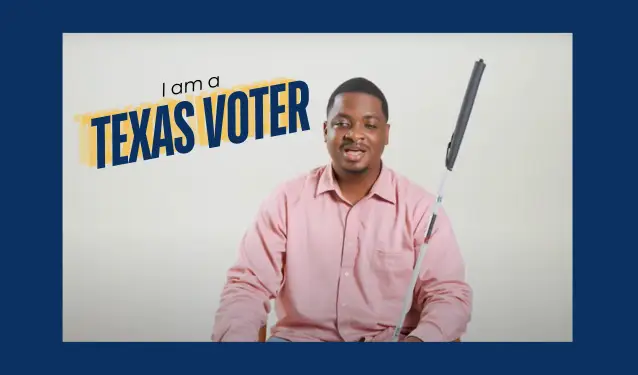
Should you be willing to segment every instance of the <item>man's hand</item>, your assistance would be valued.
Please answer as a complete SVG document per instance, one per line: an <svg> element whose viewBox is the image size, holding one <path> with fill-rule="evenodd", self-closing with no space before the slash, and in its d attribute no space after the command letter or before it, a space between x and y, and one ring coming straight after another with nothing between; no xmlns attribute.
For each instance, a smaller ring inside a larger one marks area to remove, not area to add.
<svg viewBox="0 0 638 375"><path fill-rule="evenodd" d="M423 342L423 341L416 337L412 336L407 336L409 337L405 338L404 342Z"/></svg>

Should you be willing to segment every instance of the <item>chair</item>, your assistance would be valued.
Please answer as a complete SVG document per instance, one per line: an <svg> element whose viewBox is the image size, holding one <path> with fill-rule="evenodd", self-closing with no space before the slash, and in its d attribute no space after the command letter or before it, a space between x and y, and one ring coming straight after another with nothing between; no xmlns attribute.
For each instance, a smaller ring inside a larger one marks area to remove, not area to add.
<svg viewBox="0 0 638 375"><path fill-rule="evenodd" d="M262 326L259 331L258 336L258 342L266 342L267 331L267 327L266 326Z"/></svg>
<svg viewBox="0 0 638 375"><path fill-rule="evenodd" d="M259 331L258 336L258 342L266 342L267 331L267 327L266 326L262 326ZM453 341L454 342L461 342L460 338Z"/></svg>

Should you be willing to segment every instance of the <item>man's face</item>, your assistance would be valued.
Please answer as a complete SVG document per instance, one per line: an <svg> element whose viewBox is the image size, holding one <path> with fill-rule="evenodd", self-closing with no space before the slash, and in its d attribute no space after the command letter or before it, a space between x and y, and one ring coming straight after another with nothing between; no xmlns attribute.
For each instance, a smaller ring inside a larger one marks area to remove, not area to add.
<svg viewBox="0 0 638 375"><path fill-rule="evenodd" d="M381 100L371 95L363 93L345 93L337 96L324 124L324 138L330 155L334 164L338 169L350 173L365 173L370 166L376 166L380 162L384 147L388 144L389 134L389 125L383 113Z"/></svg>

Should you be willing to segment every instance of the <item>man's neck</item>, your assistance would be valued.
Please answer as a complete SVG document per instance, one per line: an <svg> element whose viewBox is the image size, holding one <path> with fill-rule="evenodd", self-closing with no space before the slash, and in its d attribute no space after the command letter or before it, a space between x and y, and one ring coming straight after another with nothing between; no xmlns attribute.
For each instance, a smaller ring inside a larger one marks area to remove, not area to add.
<svg viewBox="0 0 638 375"><path fill-rule="evenodd" d="M359 173L337 172L335 169L335 178L344 197L353 204L357 202L367 195L374 184L380 175L381 167L378 167L369 169L363 173Z"/></svg>

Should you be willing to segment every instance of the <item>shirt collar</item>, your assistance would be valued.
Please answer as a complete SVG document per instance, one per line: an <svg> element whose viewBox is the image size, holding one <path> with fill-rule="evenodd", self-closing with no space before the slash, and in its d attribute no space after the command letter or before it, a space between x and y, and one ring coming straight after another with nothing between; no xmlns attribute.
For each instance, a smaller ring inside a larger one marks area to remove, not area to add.
<svg viewBox="0 0 638 375"><path fill-rule="evenodd" d="M393 204L396 204L396 192L394 186L392 172L382 163L380 174L370 191L370 195L375 195ZM334 171L332 164L328 164L325 168L319 179L316 191L316 195L319 195L329 191L339 191L338 185L335 180L334 175Z"/></svg>

